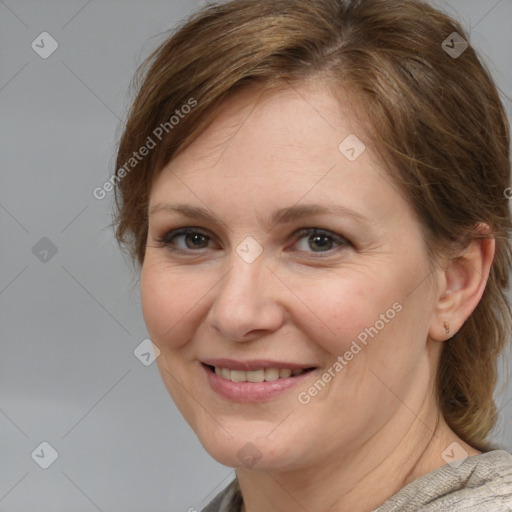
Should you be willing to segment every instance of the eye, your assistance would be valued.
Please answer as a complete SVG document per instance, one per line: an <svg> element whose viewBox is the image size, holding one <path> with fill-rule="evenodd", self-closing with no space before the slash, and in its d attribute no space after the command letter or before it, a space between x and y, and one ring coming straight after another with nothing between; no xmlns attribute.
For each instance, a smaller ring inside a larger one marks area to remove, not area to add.
<svg viewBox="0 0 512 512"><path fill-rule="evenodd" d="M296 235L296 241L294 245L298 248L297 250L304 252L324 253L329 252L335 252L338 250L351 245L351 244L346 238L329 231L316 228L303 228Z"/></svg>
<svg viewBox="0 0 512 512"><path fill-rule="evenodd" d="M195 228L181 228L169 232L158 240L158 242L172 250L183 251L183 252L200 250L208 248L208 245L211 241L211 237L206 233Z"/></svg>
<svg viewBox="0 0 512 512"><path fill-rule="evenodd" d="M295 241L291 246L291 251L296 251L310 253L317 253L319 257L324 254L327 256L353 244L344 237L330 231L317 228L304 228L295 233L294 237ZM157 241L162 247L165 247L172 251L184 253L201 252L206 249L211 248L212 238L209 234L199 228L191 227L186 227L173 230L158 238Z"/></svg>

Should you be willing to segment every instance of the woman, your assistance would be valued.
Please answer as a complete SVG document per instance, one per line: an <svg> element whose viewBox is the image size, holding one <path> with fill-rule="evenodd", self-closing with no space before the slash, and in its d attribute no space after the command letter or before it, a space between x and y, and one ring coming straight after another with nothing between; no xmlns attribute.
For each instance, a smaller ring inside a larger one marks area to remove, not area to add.
<svg viewBox="0 0 512 512"><path fill-rule="evenodd" d="M148 332L161 353L158 363L167 390L207 451L220 463L237 468L237 478L204 510L211 511L311 511L512 510L512 456L487 442L487 435L497 419L493 399L497 360L510 332L510 310L505 295L510 267L510 214L506 194L510 172L508 123L494 85L456 22L419 0L236 0L200 10L151 56L122 137L117 160L118 238L141 266L141 298Z"/></svg>

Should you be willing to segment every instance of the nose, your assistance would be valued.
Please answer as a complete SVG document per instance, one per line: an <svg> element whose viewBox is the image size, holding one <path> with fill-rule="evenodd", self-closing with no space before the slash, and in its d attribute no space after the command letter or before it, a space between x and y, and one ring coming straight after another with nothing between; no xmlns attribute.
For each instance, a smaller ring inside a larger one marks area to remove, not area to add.
<svg viewBox="0 0 512 512"><path fill-rule="evenodd" d="M207 317L208 326L224 339L241 342L254 340L277 330L284 323L284 309L278 296L281 287L279 281L268 267L263 257L251 263L246 262L235 254L232 267L216 289L217 291Z"/></svg>

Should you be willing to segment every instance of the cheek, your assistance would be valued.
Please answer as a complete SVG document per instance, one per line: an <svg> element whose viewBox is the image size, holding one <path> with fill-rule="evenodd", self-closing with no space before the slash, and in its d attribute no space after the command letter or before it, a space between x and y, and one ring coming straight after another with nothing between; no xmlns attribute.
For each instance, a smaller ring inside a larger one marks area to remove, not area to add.
<svg viewBox="0 0 512 512"><path fill-rule="evenodd" d="M172 268L167 268L161 264L154 264L149 261L144 263L141 274L140 288L143 316L151 338L160 348L176 348L181 344L187 343L187 329L192 326L194 320L201 308L201 300L205 290L197 286L197 275L195 287L190 276L186 276Z"/></svg>
<svg viewBox="0 0 512 512"><path fill-rule="evenodd" d="M389 331L392 325L401 314L397 309L401 309L399 304L392 305L399 300L399 292L394 282L370 273L365 274L358 272L345 272L343 276L333 276L311 283L296 283L295 288L298 297L303 300L303 304L296 311L295 319L307 336L334 357L344 354L352 346L352 342L357 340L362 348L374 337Z"/></svg>

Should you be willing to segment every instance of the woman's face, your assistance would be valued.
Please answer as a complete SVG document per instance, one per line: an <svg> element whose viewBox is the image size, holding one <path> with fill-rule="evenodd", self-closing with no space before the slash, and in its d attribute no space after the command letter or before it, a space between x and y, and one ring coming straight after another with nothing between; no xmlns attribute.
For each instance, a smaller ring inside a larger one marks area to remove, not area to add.
<svg viewBox="0 0 512 512"><path fill-rule="evenodd" d="M220 462L233 467L254 464L263 469L289 469L327 462L328 457L348 456L386 432L389 439L412 423L428 393L438 354L437 345L427 338L436 300L430 267L418 219L369 150L364 150L364 133L346 105L343 111L320 82L262 95L252 91L241 92L227 101L210 127L156 177L150 193L148 245L140 279L144 316L151 339L162 351L157 363L170 394L206 449Z"/></svg>

